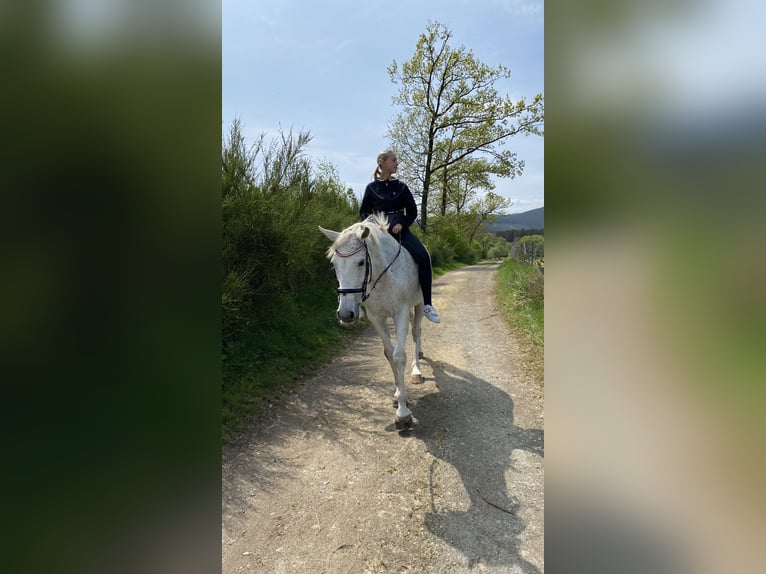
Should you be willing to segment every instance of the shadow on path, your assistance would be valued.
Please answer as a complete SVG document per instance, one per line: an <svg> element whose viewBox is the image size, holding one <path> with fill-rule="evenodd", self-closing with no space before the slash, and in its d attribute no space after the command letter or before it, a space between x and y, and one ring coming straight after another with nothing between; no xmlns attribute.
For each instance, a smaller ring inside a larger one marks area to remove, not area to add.
<svg viewBox="0 0 766 574"><path fill-rule="evenodd" d="M526 526L518 514L520 504L513 485L507 486L507 473L513 470L512 454L517 448L543 457L544 432L540 429L523 429L514 424L513 401L507 393L489 383L446 363L424 359L432 367L438 392L429 394L419 399L413 410L418 420L418 429L413 435L424 442L429 452L435 457L430 473L431 507L424 520L429 531L462 553L472 567L480 562L486 565L510 567L515 564L526 574L540 574L540 569L520 556L518 536ZM442 473L439 468L439 461L448 462L457 472L471 502L467 510L439 509Z"/></svg>

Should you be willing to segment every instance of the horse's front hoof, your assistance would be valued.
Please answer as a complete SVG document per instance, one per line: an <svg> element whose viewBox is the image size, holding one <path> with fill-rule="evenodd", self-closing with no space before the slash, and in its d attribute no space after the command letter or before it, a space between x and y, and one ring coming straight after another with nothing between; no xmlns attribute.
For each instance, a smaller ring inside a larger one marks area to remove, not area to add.
<svg viewBox="0 0 766 574"><path fill-rule="evenodd" d="M398 409L399 404L398 400L394 399L393 402L393 407L394 409ZM405 406L409 407L409 403L407 402L405 402Z"/></svg>
<svg viewBox="0 0 766 574"><path fill-rule="evenodd" d="M411 383L416 385L423 384L425 381L425 377L421 374L415 374L411 375Z"/></svg>
<svg viewBox="0 0 766 574"><path fill-rule="evenodd" d="M421 350L418 355L419 359L423 359L424 358L424 354Z"/></svg>
<svg viewBox="0 0 766 574"><path fill-rule="evenodd" d="M413 419L411 415L410 415L402 419L397 419L395 422L395 426L397 430L410 430L413 426Z"/></svg>

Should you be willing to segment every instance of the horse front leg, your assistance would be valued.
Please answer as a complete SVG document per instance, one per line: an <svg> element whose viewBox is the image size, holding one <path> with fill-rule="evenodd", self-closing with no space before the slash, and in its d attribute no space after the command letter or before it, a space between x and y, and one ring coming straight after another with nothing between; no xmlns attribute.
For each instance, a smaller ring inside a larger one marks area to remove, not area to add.
<svg viewBox="0 0 766 574"><path fill-rule="evenodd" d="M422 384L424 379L419 366L419 361L423 356L421 345L421 325L423 314L422 310L424 305L419 304L414 307L414 313L410 315L413 343L414 341L414 354L412 362L411 381L415 384Z"/></svg>
<svg viewBox="0 0 766 574"><path fill-rule="evenodd" d="M412 414L408 406L408 395L405 378L406 360L406 347L407 333L409 326L409 309L394 318L396 334L396 345L393 352L393 363L396 388L394 396L394 402L397 408L395 425L398 429L409 429L412 425Z"/></svg>
<svg viewBox="0 0 766 574"><path fill-rule="evenodd" d="M394 374L396 373L394 359L394 346L389 335L385 317L380 316L367 313L368 319L381 339L384 347L384 354Z"/></svg>

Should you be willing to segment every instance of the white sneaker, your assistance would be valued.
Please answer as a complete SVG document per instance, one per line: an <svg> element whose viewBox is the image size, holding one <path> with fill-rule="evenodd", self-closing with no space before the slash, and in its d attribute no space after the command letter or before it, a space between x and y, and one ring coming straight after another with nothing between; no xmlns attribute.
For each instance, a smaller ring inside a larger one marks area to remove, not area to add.
<svg viewBox="0 0 766 574"><path fill-rule="evenodd" d="M425 305L423 309L423 313L426 318L432 322L436 323L440 323L440 318L436 311L432 305Z"/></svg>

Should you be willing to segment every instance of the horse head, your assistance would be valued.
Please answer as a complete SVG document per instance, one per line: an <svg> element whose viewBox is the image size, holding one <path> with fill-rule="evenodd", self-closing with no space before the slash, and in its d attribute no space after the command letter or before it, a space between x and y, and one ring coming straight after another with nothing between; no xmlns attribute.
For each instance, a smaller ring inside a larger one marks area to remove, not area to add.
<svg viewBox="0 0 766 574"><path fill-rule="evenodd" d="M360 306L365 296L371 270L368 247L366 241L372 231L368 224L360 223L352 226L341 232L333 231L319 227L320 231L333 242L327 253L335 272L338 281L339 305L336 313L341 325L351 325L357 322L361 315Z"/></svg>

